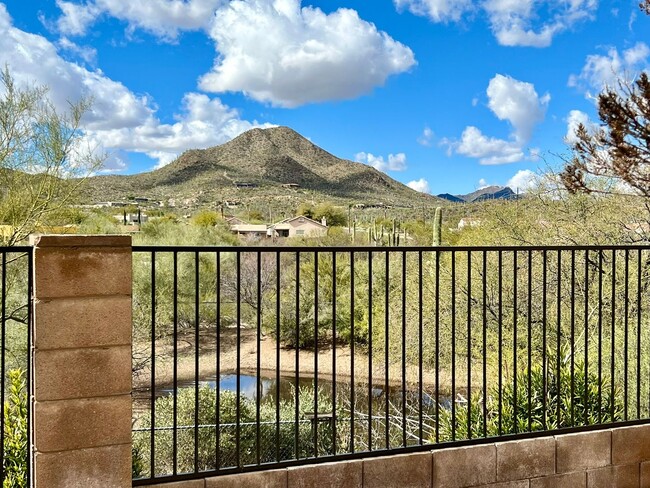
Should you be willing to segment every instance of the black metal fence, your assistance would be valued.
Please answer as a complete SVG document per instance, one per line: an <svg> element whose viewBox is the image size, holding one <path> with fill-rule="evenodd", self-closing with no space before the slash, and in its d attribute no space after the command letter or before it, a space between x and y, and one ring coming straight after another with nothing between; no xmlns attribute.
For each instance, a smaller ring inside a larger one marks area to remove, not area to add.
<svg viewBox="0 0 650 488"><path fill-rule="evenodd" d="M3 486L31 486L31 465L29 461L30 443L30 413L31 409L29 398L31 369L31 337L32 309L31 305L32 287L32 249L28 247L0 247L0 376L2 380L0 384L0 438L2 469L1 481Z"/></svg>
<svg viewBox="0 0 650 488"><path fill-rule="evenodd" d="M374 247L134 247L134 485L340 459L492 440L587 429L600 425L638 423L650 418L650 246L606 247L390 248Z"/></svg>

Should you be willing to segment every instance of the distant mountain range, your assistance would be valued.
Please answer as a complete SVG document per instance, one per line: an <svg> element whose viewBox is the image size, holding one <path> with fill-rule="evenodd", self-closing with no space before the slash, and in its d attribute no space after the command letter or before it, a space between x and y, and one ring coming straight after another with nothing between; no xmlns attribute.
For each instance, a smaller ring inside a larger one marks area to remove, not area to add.
<svg viewBox="0 0 650 488"><path fill-rule="evenodd" d="M132 199L140 197L183 205L208 205L230 200L263 202L267 200L288 201L309 199L372 205L390 205L412 207L436 204L441 201L434 196L418 192L367 165L335 157L288 127L276 127L265 129L253 129L220 146L186 151L173 162L155 171L133 175L107 175L90 178L85 199L92 201L108 201Z"/></svg>
<svg viewBox="0 0 650 488"><path fill-rule="evenodd" d="M488 200L505 199L516 199L517 195L509 187L493 186L488 186L468 194L462 195L452 195L447 193L438 195L436 197L457 203L464 203L479 202Z"/></svg>

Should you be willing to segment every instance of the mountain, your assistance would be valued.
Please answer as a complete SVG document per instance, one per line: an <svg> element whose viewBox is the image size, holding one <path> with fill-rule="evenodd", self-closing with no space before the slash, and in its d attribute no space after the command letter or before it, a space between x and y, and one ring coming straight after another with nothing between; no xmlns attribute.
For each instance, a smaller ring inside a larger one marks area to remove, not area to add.
<svg viewBox="0 0 650 488"><path fill-rule="evenodd" d="M244 200L268 198L289 199L307 194L312 198L352 201L369 205L418 206L439 201L433 196L417 192L367 165L339 158L322 149L288 127L276 127L265 129L251 129L225 144L205 149L187 151L170 164L151 172L125 176L99 176L90 178L86 198L93 201L124 200L130 197L141 197L164 201L191 202L195 205L217 203L227 200Z"/></svg>
<svg viewBox="0 0 650 488"><path fill-rule="evenodd" d="M508 187L492 186L488 186L471 193L463 195L452 195L448 193L437 195L439 198L458 203L464 202L468 203L473 202L479 202L488 200L503 199L516 199L517 195Z"/></svg>
<svg viewBox="0 0 650 488"><path fill-rule="evenodd" d="M437 195L437 197L451 202L458 203L462 203L466 201L464 199L454 195L447 193L443 193L445 194L441 194Z"/></svg>

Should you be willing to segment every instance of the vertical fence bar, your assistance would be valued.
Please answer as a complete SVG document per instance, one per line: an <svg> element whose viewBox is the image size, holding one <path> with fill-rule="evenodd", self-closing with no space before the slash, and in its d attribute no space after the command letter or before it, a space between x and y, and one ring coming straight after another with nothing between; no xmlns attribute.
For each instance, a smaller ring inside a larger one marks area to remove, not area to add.
<svg viewBox="0 0 650 488"><path fill-rule="evenodd" d="M598 410L598 422L602 424L602 363L603 359L602 348L602 340L603 325L602 321L603 317L603 282L602 278L603 272L603 250L599 248L598 257L598 334Z"/></svg>
<svg viewBox="0 0 650 488"><path fill-rule="evenodd" d="M236 437L237 465L238 467L242 466L241 451L241 363L241 251L236 251L236 328Z"/></svg>
<svg viewBox="0 0 650 488"><path fill-rule="evenodd" d="M353 454L355 451L355 424L356 404L355 367L355 294L354 290L355 282L355 254L353 250L350 253L350 338L350 351L351 357L350 361L351 365L350 386L350 403L351 407L350 430L350 450Z"/></svg>
<svg viewBox="0 0 650 488"><path fill-rule="evenodd" d="M636 391L636 403L637 407L636 412L636 418L641 419L640 403L641 405L641 343L641 325L642 303L641 296L642 298L642 269L641 265L642 251L640 248L637 255L637 332L637 351L636 358L637 356L636 373L637 378Z"/></svg>
<svg viewBox="0 0 650 488"><path fill-rule="evenodd" d="M423 340L424 342L423 332L423 255L422 251L418 251L418 298L418 354L418 403L419 407L418 432L419 444L422 445L424 441L423 440Z"/></svg>
<svg viewBox="0 0 650 488"><path fill-rule="evenodd" d="M294 447L295 459L300 459L300 454L299 450L300 446L300 436L299 423L300 413L299 390L299 373L300 369L299 355L300 333L300 251L295 253L295 312L295 336L296 340L295 351L295 400L294 423L294 432L295 436L294 443Z"/></svg>
<svg viewBox="0 0 650 488"><path fill-rule="evenodd" d="M612 252L612 278L611 293L611 326L610 337L611 341L610 348L611 348L610 355L610 391L613 399L613 397L615 390L615 354L616 350L615 345L615 320L616 312L615 314L616 292L616 251L615 248ZM615 402L611 400L610 411L610 421L614 421L615 409Z"/></svg>
<svg viewBox="0 0 650 488"><path fill-rule="evenodd" d="M32 346L33 328L34 324L33 319L33 265L33 254L31 250L26 253L27 259L28 274L27 281L27 294L26 301L28 309L27 310L27 375L26 373L27 402L27 486L32 487L33 471L33 456L32 447L33 443L32 420L32 412L33 408L31 399L32 391L34 368Z"/></svg>
<svg viewBox="0 0 650 488"><path fill-rule="evenodd" d="M217 471L221 469L221 427L220 423L221 397L221 339L221 254L218 250L215 254L215 269L216 273L215 280L216 318L216 331L215 336L216 340L215 363L216 376L215 379L215 437L215 467Z"/></svg>
<svg viewBox="0 0 650 488"><path fill-rule="evenodd" d="M575 249L571 249L571 294L570 327L570 354L571 358L570 363L570 382L571 404L571 426L575 426L575 346L575 265L576 267L575 258Z"/></svg>
<svg viewBox="0 0 650 488"><path fill-rule="evenodd" d="M275 383L275 414L276 426L275 424L276 458L278 463L280 460L280 379L281 363L280 339L281 329L280 316L281 308L281 254L277 250L276 255L276 300L275 306L276 316L275 326L276 340Z"/></svg>
<svg viewBox="0 0 650 488"><path fill-rule="evenodd" d="M585 347L584 356L584 406L585 410L584 415L584 425L589 425L589 403L588 399L589 389L587 386L589 377L588 373L589 371L589 306L589 250L587 249L584 257L585 261L584 276L584 327L584 349Z"/></svg>
<svg viewBox="0 0 650 488"><path fill-rule="evenodd" d="M373 345L372 341L373 335L373 254L371 250L368 254L368 341L368 426L368 451L373 451L373 440L372 442L373 426L372 422L373 420Z"/></svg>
<svg viewBox="0 0 650 488"><path fill-rule="evenodd" d="M435 254L436 265L435 266L435 388L436 410L435 435L436 443L439 443L440 406L440 354L440 271L440 251L436 249Z"/></svg>
<svg viewBox="0 0 650 488"><path fill-rule="evenodd" d="M562 295L562 251L558 249L557 254L557 300L556 305L557 309L556 354L556 378L558 393L558 395L562 395L561 368L561 350L562 328L562 323L561 319L562 313L561 301ZM557 410L556 415L559 424L561 417L561 402L557 400Z"/></svg>
<svg viewBox="0 0 650 488"><path fill-rule="evenodd" d="M502 348L503 332L503 327L502 323L503 315L502 299L503 295L503 271L502 250L498 250L498 346L497 344L498 351L498 431L501 436L503 432L502 412L503 402L503 397L502 393L503 389L503 352Z"/></svg>
<svg viewBox="0 0 650 488"><path fill-rule="evenodd" d="M334 251L332 253L332 406L333 404L332 414L333 422L332 420L333 431L332 452L335 456L337 453L337 435L338 431L337 424L337 351L336 349L337 335L337 261L336 257L338 252Z"/></svg>
<svg viewBox="0 0 650 488"><path fill-rule="evenodd" d="M178 423L177 419L178 413L178 254L175 250L173 253L173 339L174 343L173 348L173 385L174 389L173 398L173 448L173 474L176 475L178 466Z"/></svg>
<svg viewBox="0 0 650 488"><path fill-rule="evenodd" d="M456 355L456 274L456 252L451 250L451 395L452 393L451 403L452 441L456 440Z"/></svg>
<svg viewBox="0 0 650 488"><path fill-rule="evenodd" d="M623 277L625 281L623 289L623 314L624 312L623 325L624 328L623 333L623 420L627 420L628 392L628 352L629 344L628 340L629 318L630 314L629 307L630 302L629 297L630 267L630 252L626 249L623 255L625 256L625 269Z"/></svg>
<svg viewBox="0 0 650 488"><path fill-rule="evenodd" d="M483 437L487 437L487 353L487 251L482 251L482 273L483 277L482 282L482 346L483 378L482 376L483 398L483 406L482 410L483 420Z"/></svg>
<svg viewBox="0 0 650 488"><path fill-rule="evenodd" d="M407 440L407 400L406 391L407 387L406 380L406 335L407 331L406 302L407 256L406 251L402 251L402 258L402 322L401 356L402 360L402 424L402 445L406 448Z"/></svg>
<svg viewBox="0 0 650 488"><path fill-rule="evenodd" d="M156 252L152 250L151 255L151 344L151 381L150 385L151 393L150 403L151 415L150 437L151 441L150 446L150 476L155 478L155 437L156 415L156 325Z"/></svg>
<svg viewBox="0 0 650 488"><path fill-rule="evenodd" d="M513 424L515 433L518 433L517 410L516 406L518 405L517 398L517 357L518 353L517 334L518 307L517 292L518 292L517 287L518 281L517 277L518 273L518 266L517 262L518 254L516 250L513 253Z"/></svg>
<svg viewBox="0 0 650 488"><path fill-rule="evenodd" d="M194 394L195 392L194 402L194 473L198 472L199 448L199 369L200 363L199 354L199 342L200 338L199 333L199 297L199 285L200 281L199 272L199 253L195 251L194 256L195 275L194 290L195 295L194 334L195 345L194 354L195 363L194 366Z"/></svg>
<svg viewBox="0 0 650 488"><path fill-rule="evenodd" d="M256 266L257 276L256 299L256 376L255 378L256 392L255 398L256 402L256 461L258 465L261 463L261 426L260 422L261 412L260 412L262 397L262 384L260 376L261 364L261 343L262 325L261 321L262 311L262 292L261 288L262 274L262 252L258 251L256 254L257 261Z"/></svg>
<svg viewBox="0 0 650 488"><path fill-rule="evenodd" d="M467 306L467 414L467 435L468 439L472 439L472 390L471 385L472 363L472 279L472 260L471 249L467 253L467 281L468 285Z"/></svg>
<svg viewBox="0 0 650 488"><path fill-rule="evenodd" d="M386 449L390 449L390 421L389 417L390 413L389 390L389 320L390 296L389 272L390 268L390 255L388 250L386 250L385 255L385 312L385 329L384 333L385 337L384 352L384 359L385 381L384 387L385 407L385 441Z"/></svg>
<svg viewBox="0 0 650 488"><path fill-rule="evenodd" d="M530 249L527 254L527 265L528 269L527 276L527 326L528 330L527 335L527 350L528 354L527 363L527 398L528 430L532 432L532 401L531 397L532 393L531 377L532 369L532 290L532 273L533 267L532 256L532 252Z"/></svg>
<svg viewBox="0 0 650 488"><path fill-rule="evenodd" d="M319 387L318 376L319 365L318 361L319 357L319 255L317 250L314 253L314 342L315 346L314 363L314 412L313 431L314 457L318 457L318 430L319 422L318 418L319 414L318 409L318 404L319 396L318 391Z"/></svg>
<svg viewBox="0 0 650 488"><path fill-rule="evenodd" d="M547 278L547 251L543 249L542 256L542 331L542 360L543 382L542 408L543 412L542 421L542 428L546 431L547 425L547 403L548 381L547 347ZM530 349L528 354L531 354ZM529 375L530 373L530 366L529 368Z"/></svg>
<svg viewBox="0 0 650 488"><path fill-rule="evenodd" d="M5 415L5 388L6 366L6 328L7 324L6 313L7 283L7 250L2 250L1 291L1 315L0 368L0 417L3 427L0 433L0 461L2 461L2 480L4 483L5 477L4 467L5 463L4 457L5 435L4 423Z"/></svg>

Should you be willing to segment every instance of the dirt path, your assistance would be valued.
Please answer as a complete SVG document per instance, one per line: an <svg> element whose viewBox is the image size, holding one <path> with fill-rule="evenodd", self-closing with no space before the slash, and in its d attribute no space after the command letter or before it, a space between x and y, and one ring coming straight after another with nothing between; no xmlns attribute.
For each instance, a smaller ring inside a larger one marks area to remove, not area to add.
<svg viewBox="0 0 650 488"><path fill-rule="evenodd" d="M316 375L316 359L319 378L349 382L352 377L354 363L354 382L367 383L370 377L369 354L357 346L353 360L350 346L337 346L333 348L328 346L313 350L298 350L298 368L301 377L312 377ZM257 331L253 328L241 328L239 371L248 374L275 377L277 356L280 356L280 376L294 376L296 371L296 350L279 347L273 337L262 334L259 345L259 365L258 358ZM215 378L216 373L217 351L216 328L202 328L199 333L198 355L199 361L199 379ZM195 379L196 340L193 331L182 331L178 336L176 353L178 358L177 381L191 381ZM173 368L174 350L172 338L156 340L156 387L164 387L173 384ZM223 329L220 338L220 374L231 374L237 372L237 331L235 327ZM372 363L372 383L384 384L386 371L384 356L378 357L376 351ZM394 386L402 384L402 373L401 360L389 364L389 384ZM151 384L150 369L146 368L135 377L134 389L139 390L148 390ZM406 381L408 385L418 385L419 371L417 365L406 365ZM435 386L435 373L424 369L422 384L431 387ZM135 343L134 350L138 355L151 356L151 345ZM441 375L440 384L449 384L448 375ZM334 369L334 356L336 356L336 369Z"/></svg>

